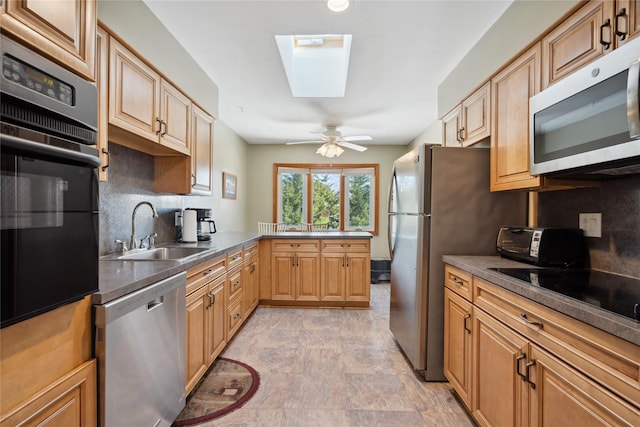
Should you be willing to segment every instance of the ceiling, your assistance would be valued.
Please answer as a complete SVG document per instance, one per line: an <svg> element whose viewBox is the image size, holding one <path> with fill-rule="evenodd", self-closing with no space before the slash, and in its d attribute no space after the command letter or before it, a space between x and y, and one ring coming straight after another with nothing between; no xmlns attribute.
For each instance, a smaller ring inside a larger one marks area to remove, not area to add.
<svg viewBox="0 0 640 427"><path fill-rule="evenodd" d="M437 1L433 0L395 1L355 0L346 12L338 14L329 11L324 0L264 1L145 0L146 4L219 87L219 118L250 144L277 144L291 141L316 139L312 132L319 132L326 124L337 125L343 136L370 134L374 139L361 145L388 144L407 145L437 118L437 86L507 8L513 0L482 1L478 0ZM332 34L353 34L345 97L341 98L294 98L291 94L274 35L301 35Z"/></svg>

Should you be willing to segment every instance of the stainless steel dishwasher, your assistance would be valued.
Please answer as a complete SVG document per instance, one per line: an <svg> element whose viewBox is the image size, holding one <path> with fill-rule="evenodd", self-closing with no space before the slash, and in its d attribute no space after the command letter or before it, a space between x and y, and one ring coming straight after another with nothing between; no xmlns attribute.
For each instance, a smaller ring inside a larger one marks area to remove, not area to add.
<svg viewBox="0 0 640 427"><path fill-rule="evenodd" d="M99 365L99 412L100 424L104 427L137 426L170 426L185 405L186 353L185 321L186 315L185 293L186 273L181 273L105 304L94 306L96 330L95 337L95 349Z"/></svg>

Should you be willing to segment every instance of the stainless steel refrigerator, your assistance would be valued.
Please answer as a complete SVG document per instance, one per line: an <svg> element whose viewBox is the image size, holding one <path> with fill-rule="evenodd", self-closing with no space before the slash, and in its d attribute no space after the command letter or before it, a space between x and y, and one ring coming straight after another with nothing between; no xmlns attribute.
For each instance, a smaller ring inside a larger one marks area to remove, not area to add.
<svg viewBox="0 0 640 427"><path fill-rule="evenodd" d="M422 145L395 161L389 195L389 224L388 237L391 256L390 301L390 328L397 342L415 369L421 373L427 381L443 381L444 265L442 259L443 255L496 255L496 237L500 225L522 225L526 223L527 200L525 192L490 192L490 153L488 148L460 148L435 145Z"/></svg>

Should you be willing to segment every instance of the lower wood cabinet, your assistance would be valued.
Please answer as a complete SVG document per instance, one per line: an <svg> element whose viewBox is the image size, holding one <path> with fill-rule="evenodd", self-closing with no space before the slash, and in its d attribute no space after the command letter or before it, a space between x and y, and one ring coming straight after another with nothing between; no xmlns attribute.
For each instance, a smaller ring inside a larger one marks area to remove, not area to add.
<svg viewBox="0 0 640 427"><path fill-rule="evenodd" d="M210 365L221 352L227 341L226 318L227 304L225 296L225 286L228 280L226 272L226 255L190 269L187 273L186 320L186 384L185 389L187 394L193 389Z"/></svg>
<svg viewBox="0 0 640 427"><path fill-rule="evenodd" d="M243 272L242 268L238 267L228 273L228 281L226 282L227 308L227 340L230 340L240 327L244 318L243 314L242 305L244 291L243 286Z"/></svg>
<svg viewBox="0 0 640 427"><path fill-rule="evenodd" d="M445 376L480 426L638 426L640 421L640 363L638 346L613 336L476 277L472 277L473 298L469 299L465 287L454 287L455 274L470 275L447 265L445 269L445 341L444 356Z"/></svg>
<svg viewBox="0 0 640 427"><path fill-rule="evenodd" d="M272 239L270 244L264 244L265 250L261 252L270 264L261 281L260 297L263 302L276 305L345 306L368 307L370 298L370 239Z"/></svg>
<svg viewBox="0 0 640 427"><path fill-rule="evenodd" d="M97 382L96 361L92 359L62 377L32 397L17 409L8 414L3 414L0 420L0 426L48 426L71 427L89 427L97 425Z"/></svg>
<svg viewBox="0 0 640 427"><path fill-rule="evenodd" d="M243 314L245 318L255 309L259 301L259 260L258 256L254 256L244 261L243 268L243 284L244 288L243 293Z"/></svg>

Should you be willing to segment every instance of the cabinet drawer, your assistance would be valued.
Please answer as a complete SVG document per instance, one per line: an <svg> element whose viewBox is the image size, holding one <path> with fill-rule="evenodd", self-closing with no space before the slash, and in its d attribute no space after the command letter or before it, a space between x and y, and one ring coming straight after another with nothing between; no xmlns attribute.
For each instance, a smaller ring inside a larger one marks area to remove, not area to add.
<svg viewBox="0 0 640 427"><path fill-rule="evenodd" d="M306 240L276 239L272 239L272 251L284 251L307 252L319 252L320 244L319 240Z"/></svg>
<svg viewBox="0 0 640 427"><path fill-rule="evenodd" d="M246 245L243 248L243 258L245 261L253 257L257 257L258 255L258 242L254 242L254 243Z"/></svg>
<svg viewBox="0 0 640 427"><path fill-rule="evenodd" d="M322 252L370 252L370 243L369 239L345 240L336 240L332 239L330 240L322 240L320 243Z"/></svg>
<svg viewBox="0 0 640 427"><path fill-rule="evenodd" d="M449 265L445 265L445 286L454 292L470 301L472 298L472 275L466 272Z"/></svg>
<svg viewBox="0 0 640 427"><path fill-rule="evenodd" d="M227 260L226 256L222 256L210 261L201 264L188 270L187 273L187 277L186 294L188 295L202 286L211 280L216 278L225 273L227 265Z"/></svg>
<svg viewBox="0 0 640 427"><path fill-rule="evenodd" d="M233 300L233 303L229 306L228 311L228 317L227 321L228 329L228 339L232 337L239 328L242 323L242 309L241 299Z"/></svg>
<svg viewBox="0 0 640 427"><path fill-rule="evenodd" d="M228 269L230 269L238 265L242 265L243 256L243 252L242 248L238 248L228 252L227 257Z"/></svg>
<svg viewBox="0 0 640 427"><path fill-rule="evenodd" d="M632 403L640 402L640 347L565 315L473 276L474 304L531 340L621 396Z"/></svg>
<svg viewBox="0 0 640 427"><path fill-rule="evenodd" d="M229 300L235 298L238 293L242 290L242 271L240 268L229 274L229 290L228 294L229 296Z"/></svg>

